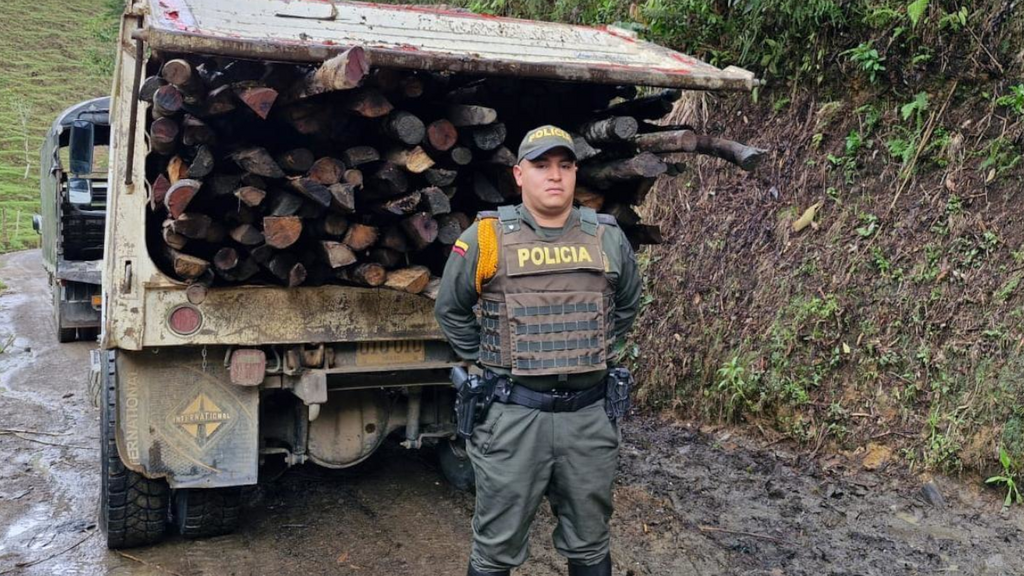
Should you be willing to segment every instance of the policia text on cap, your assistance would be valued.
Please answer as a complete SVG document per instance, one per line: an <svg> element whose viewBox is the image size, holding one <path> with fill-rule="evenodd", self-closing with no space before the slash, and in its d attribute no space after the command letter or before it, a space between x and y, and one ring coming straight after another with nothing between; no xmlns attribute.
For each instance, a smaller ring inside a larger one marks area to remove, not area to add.
<svg viewBox="0 0 1024 576"><path fill-rule="evenodd" d="M528 531L544 495L558 520L553 535L554 547L569 561L569 575L610 575L609 520L612 514L612 488L619 446L618 418L628 407L629 372L608 366L610 344L627 333L637 313L641 285L633 251L613 219L573 205L576 177L576 155L570 135L555 126L542 126L525 135L513 173L522 191L522 204L482 213L454 246L445 268L435 312L446 338L461 357L484 367L484 378L456 374L460 434L465 436L477 487L469 575L505 575L528 560Z"/></svg>

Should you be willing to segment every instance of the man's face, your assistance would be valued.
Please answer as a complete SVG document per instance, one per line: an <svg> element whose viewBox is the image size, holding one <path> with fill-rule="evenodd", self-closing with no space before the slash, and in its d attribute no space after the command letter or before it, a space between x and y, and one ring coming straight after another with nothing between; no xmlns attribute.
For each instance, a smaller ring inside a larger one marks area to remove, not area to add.
<svg viewBox="0 0 1024 576"><path fill-rule="evenodd" d="M514 167L513 171L517 184L521 187L524 205L533 212L545 215L558 215L570 209L573 201L576 182L577 165L573 158L565 149L556 148L533 160L524 160Z"/></svg>

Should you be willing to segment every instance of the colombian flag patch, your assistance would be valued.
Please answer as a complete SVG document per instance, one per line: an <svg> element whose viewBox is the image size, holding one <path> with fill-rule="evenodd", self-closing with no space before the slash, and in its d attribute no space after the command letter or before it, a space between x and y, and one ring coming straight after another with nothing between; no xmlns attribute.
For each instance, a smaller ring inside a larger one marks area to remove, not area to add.
<svg viewBox="0 0 1024 576"><path fill-rule="evenodd" d="M460 256L465 257L466 252L470 246L461 240L457 240L453 246L452 251Z"/></svg>

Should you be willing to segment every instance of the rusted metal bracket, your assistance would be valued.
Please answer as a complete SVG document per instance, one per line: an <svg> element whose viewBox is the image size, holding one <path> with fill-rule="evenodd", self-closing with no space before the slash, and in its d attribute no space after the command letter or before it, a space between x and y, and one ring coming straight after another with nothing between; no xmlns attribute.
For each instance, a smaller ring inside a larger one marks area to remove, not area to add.
<svg viewBox="0 0 1024 576"><path fill-rule="evenodd" d="M307 405L322 404L327 401L327 381L325 372L317 370L304 371L297 379L290 379L291 389L294 395L300 399Z"/></svg>
<svg viewBox="0 0 1024 576"><path fill-rule="evenodd" d="M128 149L125 178L125 186L133 186L133 181L135 151L139 104L139 95L143 69L144 48L142 39L136 39L135 67L133 81L132 94L130 106L130 114L127 151ZM135 38L135 32L141 31L143 24L143 18L139 15L136 19L137 30L131 35Z"/></svg>

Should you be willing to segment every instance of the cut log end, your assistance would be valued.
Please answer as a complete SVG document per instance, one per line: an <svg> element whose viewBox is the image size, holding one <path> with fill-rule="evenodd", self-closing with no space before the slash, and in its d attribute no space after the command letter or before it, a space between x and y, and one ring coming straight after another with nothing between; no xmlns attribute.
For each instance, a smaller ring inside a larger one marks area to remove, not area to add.
<svg viewBox="0 0 1024 576"><path fill-rule="evenodd" d="M265 239L262 232L252 224L241 224L229 230L229 236L236 242L245 246L256 246L264 243Z"/></svg>
<svg viewBox="0 0 1024 576"><path fill-rule="evenodd" d="M355 223L350 226L344 238L343 242L353 250L359 252L367 249L375 244L378 238L378 231L376 227Z"/></svg>
<svg viewBox="0 0 1024 576"><path fill-rule="evenodd" d="M164 205L171 217L176 219L182 215L188 207L190 203L199 191L202 185L200 181L189 179L184 179L178 181L170 187L164 197Z"/></svg>
<svg viewBox="0 0 1024 576"><path fill-rule="evenodd" d="M428 268L424 266L414 266L406 268L398 269L387 273L384 285L393 289L414 294L418 294L426 288L430 280L430 272Z"/></svg>
<svg viewBox="0 0 1024 576"><path fill-rule="evenodd" d="M258 188L250 186L245 186L236 190L234 194L242 203L250 207L257 207L262 203L266 196L266 192Z"/></svg>
<svg viewBox="0 0 1024 576"><path fill-rule="evenodd" d="M320 248L325 260L330 267L335 269L350 265L357 261L357 257L349 247L343 243L334 241L321 241Z"/></svg>
<svg viewBox="0 0 1024 576"><path fill-rule="evenodd" d="M438 152L444 152L450 150L456 143L458 139L458 132L452 122L446 119L442 119L433 122L427 126L426 134L427 142L431 149Z"/></svg>
<svg viewBox="0 0 1024 576"><path fill-rule="evenodd" d="M420 212L405 219L401 222L401 226L406 236L410 239L417 250L422 250L432 243L437 239L438 229L437 221L427 212Z"/></svg>
<svg viewBox="0 0 1024 576"><path fill-rule="evenodd" d="M240 168L248 172L264 177L277 179L285 177L285 174L267 151L267 150L261 147L254 147L241 150L232 155L232 158Z"/></svg>
<svg viewBox="0 0 1024 576"><path fill-rule="evenodd" d="M209 262L200 258L179 252L171 248L167 248L167 255L171 262L173 271L178 277L188 280L195 280L205 275L211 266Z"/></svg>
<svg viewBox="0 0 1024 576"><path fill-rule="evenodd" d="M371 263L364 263L342 269L338 271L338 277L343 280L364 286L375 287L383 285L387 277L387 272L381 264Z"/></svg>
<svg viewBox="0 0 1024 576"><path fill-rule="evenodd" d="M266 87L255 87L237 90L236 94L239 99L260 118L265 120L269 115L278 97L278 92L272 88Z"/></svg>
<svg viewBox="0 0 1024 576"><path fill-rule="evenodd" d="M299 239L303 228L302 219L296 216L285 216L281 217L271 216L263 218L263 232L266 240L266 244L274 248L281 249L289 247Z"/></svg>

